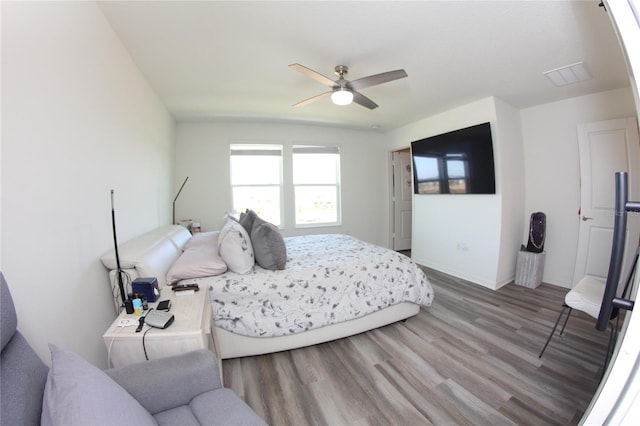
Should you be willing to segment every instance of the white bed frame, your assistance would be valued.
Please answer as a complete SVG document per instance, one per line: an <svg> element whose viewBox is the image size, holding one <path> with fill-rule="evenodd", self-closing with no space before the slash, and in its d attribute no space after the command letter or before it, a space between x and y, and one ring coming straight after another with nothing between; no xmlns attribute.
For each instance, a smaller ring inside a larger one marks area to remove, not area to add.
<svg viewBox="0 0 640 426"><path fill-rule="evenodd" d="M272 337L252 337L235 334L211 324L215 348L219 358L225 359L277 352L313 345L354 335L402 320L415 315L420 311L420 305L408 302L404 302L367 315L359 318L291 335ZM165 285L165 277L169 268L182 253L182 249L191 236L187 229L178 225L168 225L154 230L119 245L119 256L121 267L130 280L140 277L156 277L161 287ZM116 266L115 251L111 250L102 256L101 260L110 273L115 310L119 312L121 304L115 273Z"/></svg>
<svg viewBox="0 0 640 426"><path fill-rule="evenodd" d="M235 334L215 326L213 328L215 349L219 358L225 359L265 354L309 346L350 336L384 326L416 315L420 310L420 306L410 302L404 302L358 318L290 335L271 337L252 337Z"/></svg>

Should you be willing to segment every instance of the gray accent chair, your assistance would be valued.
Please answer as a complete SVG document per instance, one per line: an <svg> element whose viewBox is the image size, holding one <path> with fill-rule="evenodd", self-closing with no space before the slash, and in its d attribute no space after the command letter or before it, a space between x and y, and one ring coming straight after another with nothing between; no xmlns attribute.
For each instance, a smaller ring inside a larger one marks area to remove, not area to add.
<svg viewBox="0 0 640 426"><path fill-rule="evenodd" d="M0 374L0 395L1 399L0 414L0 425L39 425L45 384L47 379L48 369L23 336L17 329L17 317L11 296L4 277L0 272L1 287L0 292L0 339L1 343Z"/></svg>
<svg viewBox="0 0 640 426"><path fill-rule="evenodd" d="M155 360L104 371L107 375L137 401L152 417L151 421L159 424L202 425L265 425L264 421L241 399L231 389L222 388L215 356L210 351L200 350L173 357ZM0 271L1 287L0 291L1 349L0 367L1 371L0 383L1 391L0 425L40 425L43 408L43 397L47 400L45 391L49 370L17 329L17 317L11 296L4 277ZM101 418L99 423L108 424L109 420Z"/></svg>

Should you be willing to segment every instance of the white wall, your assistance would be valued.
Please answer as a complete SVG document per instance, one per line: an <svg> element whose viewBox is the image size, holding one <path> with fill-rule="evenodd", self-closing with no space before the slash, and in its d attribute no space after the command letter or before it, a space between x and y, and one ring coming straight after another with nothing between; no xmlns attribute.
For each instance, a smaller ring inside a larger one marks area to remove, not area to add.
<svg viewBox="0 0 640 426"><path fill-rule="evenodd" d="M13 294L19 320L18 327L45 361L49 362L48 341L73 350L100 367L106 367L106 350L101 336L115 317L106 271L98 258L113 245L111 229L110 189L115 189L119 240L123 241L145 231L170 222L172 183L173 121L130 58L94 2L2 2L2 187L1 266Z"/></svg>
<svg viewBox="0 0 640 426"><path fill-rule="evenodd" d="M515 257L519 243L516 239L519 235L522 219L523 191L524 187L522 173L522 143L519 131L519 116L514 108L496 98L486 98L425 119L388 133L388 149L392 150L407 146L412 141L484 122L491 122L493 135L496 173L496 195L413 195L413 208L412 258L419 263L491 288L497 288L509 282L515 274Z"/></svg>
<svg viewBox="0 0 640 426"><path fill-rule="evenodd" d="M537 211L545 212L547 219L547 229L545 245L546 254L543 281L571 289L576 258L579 226L580 190L580 176L577 131L577 124L611 119L636 116L631 87L589 95L523 109L521 114L525 159L526 202L524 207L527 214ZM527 225L523 231L523 242L527 239L528 219Z"/></svg>
<svg viewBox="0 0 640 426"><path fill-rule="evenodd" d="M500 183L501 209L500 221L501 225L500 245L502 249L498 261L496 280L499 287L514 280L518 253L520 245L524 242L521 238L521 231L524 225L525 203L525 189L524 154L520 116L519 110L495 97L496 118L495 129L495 137L498 143L494 143L494 147L497 151L497 176Z"/></svg>
<svg viewBox="0 0 640 426"><path fill-rule="evenodd" d="M481 216L476 205L473 215L466 213L470 210L467 200L474 204L480 201L469 198L414 196L414 236L412 256L420 263L481 284L491 281L492 268L488 266L494 262L500 246L502 248L495 279L498 287L514 277L518 245L527 241L530 213L542 210L547 215L546 255L543 282L571 288L577 248L580 199L579 164L576 124L632 116L636 115L631 88L625 88L578 97L524 109L519 111L499 99L489 98L431 117L390 132L386 135L388 151L407 147L411 141L489 120L500 142L496 147L497 188L503 205L483 205ZM499 243L490 242L492 236L476 227L481 223L494 227L503 224ZM468 251L458 250L458 243L467 244ZM515 250L504 250L512 245Z"/></svg>
<svg viewBox="0 0 640 426"><path fill-rule="evenodd" d="M193 219L201 222L203 230L218 230L222 225L224 214L231 210L231 200L229 162L229 143L282 143L286 148L296 143L315 144L335 144L339 146L341 155L342 215L342 226L296 229L293 225L293 211L291 203L285 214L285 227L282 232L286 236L314 233L346 233L379 245L386 245L386 230L384 224L386 204L386 158L382 143L382 137L379 133L308 125L229 121L231 122L179 123L176 129L176 143L174 188L176 192L186 176L190 177L176 204L176 220Z"/></svg>

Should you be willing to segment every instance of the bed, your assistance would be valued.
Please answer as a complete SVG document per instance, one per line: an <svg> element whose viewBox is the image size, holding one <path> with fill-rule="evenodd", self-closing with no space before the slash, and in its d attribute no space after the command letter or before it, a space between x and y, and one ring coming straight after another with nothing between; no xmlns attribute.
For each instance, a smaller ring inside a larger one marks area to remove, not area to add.
<svg viewBox="0 0 640 426"><path fill-rule="evenodd" d="M190 277L176 281L182 283L196 283L209 288L215 326L213 330L218 356L223 359L262 354L308 346L353 335L411 317L420 311L421 306L429 307L433 300L433 290L423 271L409 258L394 251L370 244L347 235L325 234L283 238L286 249L286 262L281 269L266 269L256 263L247 271L238 272L217 270L213 276ZM127 262L125 271L132 279L138 276L157 276L162 286L176 280L176 275L171 272L191 250L190 243L196 240L187 237L178 229L171 226L156 233L158 238L142 236L124 244L119 257L135 258L135 262ZM170 266L152 260L161 248L178 250L173 256L161 256L166 263L168 257L175 257ZM113 266L106 254L102 259L106 267ZM209 238L218 238L221 233L207 233ZM200 275L208 273L200 271L192 275ZM204 234L196 239L204 241Z"/></svg>

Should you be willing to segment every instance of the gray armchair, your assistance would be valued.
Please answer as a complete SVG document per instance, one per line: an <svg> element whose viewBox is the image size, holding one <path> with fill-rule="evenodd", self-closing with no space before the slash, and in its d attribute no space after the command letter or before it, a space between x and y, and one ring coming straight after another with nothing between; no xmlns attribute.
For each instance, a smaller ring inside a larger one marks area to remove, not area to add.
<svg viewBox="0 0 640 426"><path fill-rule="evenodd" d="M1 286L0 293L1 347L0 376L1 396L0 425L40 425L64 423L76 424L97 423L101 424L220 425L265 425L264 421L253 412L251 408L232 391L222 387L216 357L209 351L201 350L170 358L160 359L109 370L101 371L73 353L52 346L52 370L43 363L17 329L16 313L4 276L0 273Z"/></svg>
<svg viewBox="0 0 640 426"><path fill-rule="evenodd" d="M42 402L45 384L47 379L48 369L26 340L17 329L17 319L15 309L4 276L0 272L0 341L1 345L0 372L0 395L1 399L0 414L0 425L39 425L40 421Z"/></svg>
<svg viewBox="0 0 640 426"><path fill-rule="evenodd" d="M151 413L159 424L181 424L262 425L266 424L252 410L249 406L230 389L221 387L216 358L208 350L199 350L183 355L140 363L106 371L107 374L137 400L145 409Z"/></svg>

